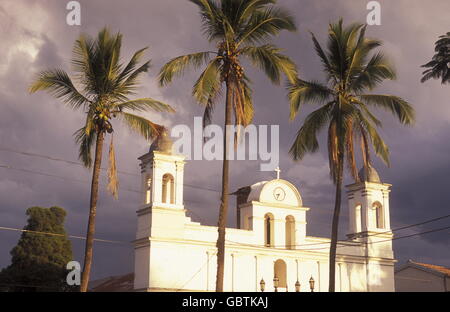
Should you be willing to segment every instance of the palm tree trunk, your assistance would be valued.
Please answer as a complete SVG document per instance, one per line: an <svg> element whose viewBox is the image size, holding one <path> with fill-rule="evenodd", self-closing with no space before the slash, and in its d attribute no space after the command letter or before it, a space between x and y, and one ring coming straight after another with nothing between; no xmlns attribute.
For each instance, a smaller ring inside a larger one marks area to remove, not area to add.
<svg viewBox="0 0 450 312"><path fill-rule="evenodd" d="M332 223L332 228L330 248L329 269L329 292L335 292L335 272L336 254L338 237L339 215L340 217L341 199L342 188L343 176L343 152L341 151L338 156L338 174L336 184L335 205Z"/></svg>
<svg viewBox="0 0 450 312"><path fill-rule="evenodd" d="M224 276L225 250L225 232L227 220L229 185L229 162L228 158L229 142L230 142L229 137L230 134L227 129L227 126L232 124L232 106L231 108L232 100L232 92L228 82L226 83L227 91L225 114L224 146L222 178L222 191L218 225L217 255L217 264L216 287L216 292L223 292Z"/></svg>
<svg viewBox="0 0 450 312"><path fill-rule="evenodd" d="M100 172L102 157L102 153L104 138L104 134L101 130L98 134L96 142L95 158L91 186L90 208L89 215L85 251L84 265L83 269L80 290L82 293L87 291L92 262L93 250L93 244L95 229L95 225L96 209L98 197L99 176Z"/></svg>

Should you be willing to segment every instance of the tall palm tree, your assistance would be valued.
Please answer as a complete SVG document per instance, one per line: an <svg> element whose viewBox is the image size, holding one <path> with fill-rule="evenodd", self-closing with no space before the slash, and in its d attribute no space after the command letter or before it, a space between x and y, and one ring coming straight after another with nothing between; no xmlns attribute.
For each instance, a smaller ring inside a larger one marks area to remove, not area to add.
<svg viewBox="0 0 450 312"><path fill-rule="evenodd" d="M100 31L95 39L85 35L81 35L74 45L72 63L75 80L81 89L77 87L67 73L61 69L54 69L41 72L30 86L29 91L33 93L41 90L46 91L74 110L81 110L86 116L85 125L74 133L76 142L79 146L79 157L87 168L92 166L91 150L95 144L95 150L90 197L90 205L85 252L84 265L80 290L83 292L87 291L92 261L96 211L97 205L100 172L104 139L106 135L113 133L112 119L117 118L124 122L130 129L141 135L146 139L152 139L158 136L164 131L164 127L127 111L145 111L152 110L158 112L172 112L173 110L169 105L150 98L129 99L129 96L134 94L139 84L139 79L142 74L148 71L151 61L138 65L147 48L137 50L127 64L120 63L120 56L122 40L122 35L118 33L113 35L105 28ZM109 181L108 188L117 198L118 187L114 157L114 150L111 136L110 157L110 163L108 171Z"/></svg>
<svg viewBox="0 0 450 312"><path fill-rule="evenodd" d="M328 132L328 153L330 173L333 182L336 186L335 203L332 226L329 266L329 291L335 291L335 264L344 166L346 159L351 174L356 181L359 180L356 166L354 144L359 139L366 172L370 162L370 150L369 143L371 143L376 153L385 163L389 165L389 152L388 147L378 133L377 128L381 126L381 122L371 113L370 109L376 107L384 109L394 114L402 124L411 124L414 120L414 111L410 104L398 96L381 94L370 94L366 93L380 84L384 79L395 79L395 72L382 53L371 53L382 44L379 40L366 38L365 34L366 26L354 23L344 28L342 18L338 23L329 25L327 48L326 52L320 45L314 34L311 34L315 49L321 61L326 78L326 83L321 83L317 81L307 81L299 79L289 86L289 97L291 108L291 120L296 117L303 104L309 103L321 106L308 115L298 133L290 151L291 156L296 160L302 159L307 152L316 152L319 147L317 136L320 130L327 128Z"/></svg>
<svg viewBox="0 0 450 312"><path fill-rule="evenodd" d="M199 7L204 34L210 42L216 43L216 50L202 52L181 56L173 59L163 66L160 72L159 79L161 85L165 85L171 82L174 76L182 74L189 65L197 69L206 64L203 71L193 87L192 93L197 102L205 107L204 116L204 124L210 123L213 108L217 105L219 96L224 84L226 89L225 108L225 127L221 198L220 211L218 223L216 291L223 292L225 236L225 231L227 216L229 188L229 163L228 156L230 134L226 127L233 124L232 117L234 111L234 124L245 126L252 122L253 114L252 92L249 86L250 82L241 64L244 58L250 61L255 66L261 68L273 83L279 84L284 73L291 82L295 79L297 72L295 64L274 45L267 41L283 30L296 31L294 19L288 12L276 6L276 0L189 0Z"/></svg>
<svg viewBox="0 0 450 312"><path fill-rule="evenodd" d="M436 79L441 79L441 83L445 84L450 81L450 32L448 32L444 35L440 36L438 41L436 41L435 46L435 52L436 52L431 61L421 66L428 69L423 72L423 76L420 82L425 82L431 78Z"/></svg>

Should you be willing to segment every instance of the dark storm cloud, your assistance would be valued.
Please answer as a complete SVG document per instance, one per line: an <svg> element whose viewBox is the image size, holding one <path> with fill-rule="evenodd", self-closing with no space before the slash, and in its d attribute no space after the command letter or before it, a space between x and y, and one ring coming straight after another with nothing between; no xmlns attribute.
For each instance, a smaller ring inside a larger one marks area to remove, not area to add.
<svg viewBox="0 0 450 312"><path fill-rule="evenodd" d="M48 68L62 67L68 70L73 42L82 31L93 35L105 25L124 34L123 59L127 60L136 49L149 46L147 57L152 59L153 67L145 78L137 96L151 96L171 103L178 110L176 115L145 115L153 120L170 126L181 123L193 126L193 117L202 115L202 110L191 98L191 86L199 73L189 73L166 88L160 89L154 81L159 68L172 57L213 48L202 37L198 15L194 5L185 0L135 1L102 0L80 1L82 10L82 25L71 27L65 23L65 1L55 0L37 1L7 0L0 3L1 48L0 53L0 147L49 155L69 160L76 160L77 150L72 135L83 123L83 114L73 112L46 94L29 95L26 91L31 80L38 71ZM402 128L390 115L378 113L385 123L382 133L391 148L391 169L377 161L376 166L384 182L394 184L391 196L391 216L393 228L448 214L450 198L448 187L450 143L450 107L448 99L449 89L433 81L420 84L421 66L432 56L434 40L450 28L447 13L450 9L450 3L445 0L434 0L432 4L417 0L382 1L382 26L368 27L368 35L382 39L385 51L396 65L399 78L394 82L387 82L375 92L395 93L409 100L416 108L418 121L414 128ZM47 206L58 205L68 210L67 231L75 235L85 235L89 194L89 184L73 180L90 181L89 171L78 166L0 151L0 163L64 177L62 179L0 168L0 226L21 227L25 224L25 208L35 205ZM281 175L299 187L305 205L312 208L308 213L308 235L329 236L334 190L329 178L325 149L298 163L292 161L287 152L304 117L313 108L307 106L297 121L288 122L289 111L284 86L273 86L261 73L247 65L253 83L256 112L255 124L280 124L280 159ZM308 31L313 31L321 41L325 40L328 23L342 16L346 22L355 21L365 22L367 1L279 0L296 15L299 28L298 33L284 33L274 41L299 64L301 75L306 79L323 79L319 61L314 52ZM127 242L134 238L136 222L135 213L139 203L139 176L120 175L120 198L116 202L103 190L100 197L97 222L97 237ZM408 258L450 265L449 231L394 242L396 256L402 261ZM132 245L95 243L93 278L130 272L133 268ZM119 126L115 136L118 166L123 171L139 173L137 157L147 152L148 143ZM216 225L219 193L185 186L185 201L193 220ZM220 190L220 161L188 161L185 172L185 184ZM231 189L273 178L274 172L259 172L259 161L234 161L231 166ZM0 267L6 266L10 260L8 252L17 241L18 234L1 231L0 236ZM410 234L449 224L449 220L412 229L398 235ZM75 259L82 260L85 241L74 240ZM347 228L347 208L344 204L340 233L343 239ZM214 123L223 124L223 110L220 106L214 114ZM234 199L230 204L229 225L235 225Z"/></svg>

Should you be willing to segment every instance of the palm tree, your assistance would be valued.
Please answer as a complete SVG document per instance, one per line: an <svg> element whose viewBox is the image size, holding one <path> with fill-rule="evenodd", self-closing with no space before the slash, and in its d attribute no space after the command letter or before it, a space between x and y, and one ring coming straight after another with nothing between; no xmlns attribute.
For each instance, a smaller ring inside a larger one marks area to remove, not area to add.
<svg viewBox="0 0 450 312"><path fill-rule="evenodd" d="M335 267L336 251L341 200L341 191L343 179L344 160L346 160L351 174L355 180L359 180L356 165L354 147L355 140L359 140L366 172L370 163L370 150L369 143L371 143L376 153L385 163L389 165L389 152L388 147L378 133L377 128L383 124L369 111L373 107L382 108L394 114L402 124L411 124L414 120L414 111L410 104L398 96L381 94L366 94L384 80L395 78L395 72L382 53L372 53L373 50L381 45L380 40L365 38L366 26L354 23L344 28L342 18L338 23L329 25L327 48L325 52L313 34L311 34L315 49L321 60L326 77L326 83L321 83L317 81L307 81L299 79L289 86L289 97L291 108L291 119L295 118L304 103L310 103L320 105L318 109L309 114L297 134L295 141L290 149L290 153L294 160L300 160L309 152L316 152L319 147L317 136L320 130L327 128L328 132L328 153L330 173L333 182L336 186L335 203L331 236L329 268L329 291L335 291Z"/></svg>
<svg viewBox="0 0 450 312"><path fill-rule="evenodd" d="M197 102L205 107L204 116L204 125L210 122L212 111L218 102L218 98L224 84L226 89L225 110L225 129L221 200L218 224L216 291L223 292L225 236L225 229L227 217L229 186L229 162L227 158L229 147L229 140L230 134L226 127L233 124L232 117L234 111L234 125L246 126L252 121L253 115L252 93L249 86L250 82L241 65L243 57L250 61L253 65L262 69L272 82L276 84L280 84L282 73L293 82L297 73L295 64L274 45L267 41L283 30L296 31L294 19L288 12L275 6L277 0L189 0L199 7L204 34L210 42L216 43L216 51L207 51L177 57L169 61L160 71L159 79L161 86L170 83L175 75L181 75L189 65L196 68L206 65L203 71L193 87L192 93Z"/></svg>
<svg viewBox="0 0 450 312"><path fill-rule="evenodd" d="M431 78L436 79L441 79L441 83L445 84L450 81L450 32L446 32L448 33L439 37L440 38L435 44L435 54L430 62L421 66L428 69L423 72L423 76L420 82L425 82Z"/></svg>
<svg viewBox="0 0 450 312"><path fill-rule="evenodd" d="M119 32L113 36L108 29L104 27L95 39L82 34L74 44L72 66L75 73L74 78L79 83L80 89L74 84L68 74L62 69L47 70L40 73L28 89L32 93L42 90L46 91L74 110L79 110L86 114L85 125L74 133L75 140L79 147L79 157L85 166L90 168L92 164L91 150L95 144L95 151L91 187L89 216L85 252L84 265L80 290L83 292L87 291L92 261L95 221L103 146L105 135L113 133L112 118L118 118L122 121L132 130L143 136L146 140L156 138L164 131L164 127L127 111L140 111L173 112L172 108L168 105L150 98L143 98L130 100L129 96L134 94L139 84L139 77L149 70L150 60L139 66L147 47L137 51L126 65L120 63L122 36ZM110 163L108 171L109 181L108 188L117 199L118 185L115 167L113 142L111 136L110 155Z"/></svg>

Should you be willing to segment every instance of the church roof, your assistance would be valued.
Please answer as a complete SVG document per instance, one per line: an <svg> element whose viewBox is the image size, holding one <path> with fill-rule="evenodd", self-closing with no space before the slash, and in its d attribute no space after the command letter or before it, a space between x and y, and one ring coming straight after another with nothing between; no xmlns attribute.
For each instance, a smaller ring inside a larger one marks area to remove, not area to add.
<svg viewBox="0 0 450 312"><path fill-rule="evenodd" d="M128 273L128 274L117 276L113 276L89 282L89 291L96 292L128 292L133 291L134 273Z"/></svg>
<svg viewBox="0 0 450 312"><path fill-rule="evenodd" d="M260 195L261 192L265 184L269 182L270 181L261 181L250 186L250 192L247 199L247 202L254 201L259 201Z"/></svg>
<svg viewBox="0 0 450 312"><path fill-rule="evenodd" d="M381 180L378 173L375 168L373 168L370 164L368 167L368 173L366 176L366 171L364 167L361 168L358 174L359 178L361 182L366 182L381 183Z"/></svg>
<svg viewBox="0 0 450 312"><path fill-rule="evenodd" d="M150 147L149 151L150 155L153 151L157 151L170 154L172 153L172 149L173 143L166 131L164 131L158 138L153 141Z"/></svg>
<svg viewBox="0 0 450 312"><path fill-rule="evenodd" d="M288 201L276 201L276 203L281 203L289 205L298 206L302 206L302 200L300 195L296 187L288 181L281 179L275 179L268 181L264 181L258 182L250 186L242 187L232 194L237 196L237 203L238 205L254 201L260 202L264 202L269 203L273 201L273 196L274 189L283 187L285 191L284 197L285 195Z"/></svg>
<svg viewBox="0 0 450 312"><path fill-rule="evenodd" d="M444 266L429 264L417 262L410 260L408 262L417 266L422 267L426 269L430 269L446 275L449 276L450 276L450 268L444 267Z"/></svg>

